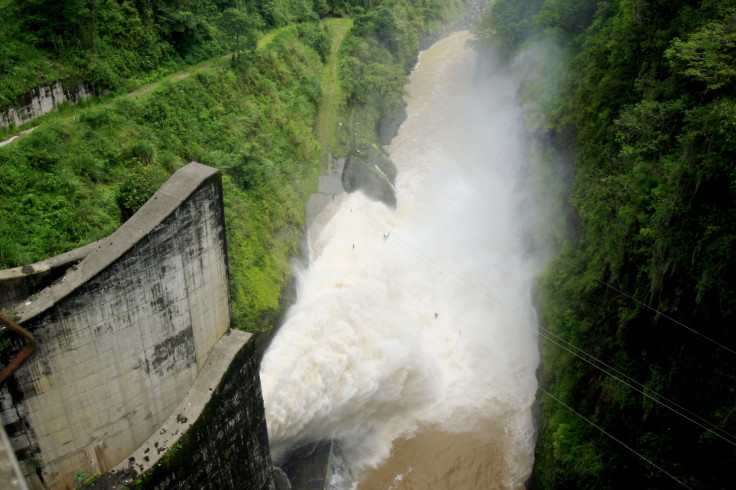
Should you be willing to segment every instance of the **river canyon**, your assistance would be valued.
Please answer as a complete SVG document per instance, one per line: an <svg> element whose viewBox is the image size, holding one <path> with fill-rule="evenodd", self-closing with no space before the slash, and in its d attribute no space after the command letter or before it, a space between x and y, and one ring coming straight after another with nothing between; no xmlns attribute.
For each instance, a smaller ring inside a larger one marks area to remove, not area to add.
<svg viewBox="0 0 736 490"><path fill-rule="evenodd" d="M535 436L532 408L537 388L535 372L539 359L531 288L546 259L528 243L540 202L531 189L528 159L529 142L523 128L523 113L517 101L519 79L499 70L478 70L477 54L468 44L470 34L460 31L422 52L407 87L408 117L387 149L397 168L395 210L356 192L335 196L308 231L309 266L297 271L298 298L262 360L261 377L271 449L275 460L296 445L332 438L339 442L356 478L356 488L522 488L532 468Z"/></svg>

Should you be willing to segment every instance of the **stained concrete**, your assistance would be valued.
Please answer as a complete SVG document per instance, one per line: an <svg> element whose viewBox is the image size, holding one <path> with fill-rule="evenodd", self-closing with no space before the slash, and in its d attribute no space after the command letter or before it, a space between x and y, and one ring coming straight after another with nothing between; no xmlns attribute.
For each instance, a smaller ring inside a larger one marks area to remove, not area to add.
<svg viewBox="0 0 736 490"><path fill-rule="evenodd" d="M342 179L345 163L345 158L335 159L330 153L328 163L328 167L325 171L319 178L318 191L310 195L306 205L305 228L310 229L318 215L332 202L337 198L340 198L345 192Z"/></svg>
<svg viewBox="0 0 736 490"><path fill-rule="evenodd" d="M61 278L71 266L83 259L93 251L100 248L102 241L98 241L41 261L33 264L4 270L0 270L0 308L13 306L22 300L45 288L54 280Z"/></svg>
<svg viewBox="0 0 736 490"><path fill-rule="evenodd" d="M271 465L255 343L252 337L235 354L197 419L165 455L138 478L140 488L161 490L214 488L252 490L275 490L274 469ZM167 434L178 425L182 426L192 422L182 409L181 416L178 408L173 415L173 427L158 431L159 439L143 447L144 458L163 445L172 444ZM204 400L203 389L209 391L217 376L208 376L197 390L200 394L199 399ZM222 339L221 343L235 342L234 332ZM141 452L135 461L129 460L131 467L137 467Z"/></svg>
<svg viewBox="0 0 736 490"><path fill-rule="evenodd" d="M171 416L194 382L213 346L229 328L231 318L220 175L217 170L193 162L179 170L128 222L102 242L59 282L18 307L15 318L37 338L38 350L0 391L0 416L19 458L39 460L44 481L49 487L70 488L75 472L91 474L108 470L126 458ZM18 343L2 355L11 356L23 346Z"/></svg>
<svg viewBox="0 0 736 490"><path fill-rule="evenodd" d="M130 468L138 474L142 474L156 465L159 461L179 440L184 433L197 421L206 405L210 400L235 356L251 338L252 334L241 331L231 330L215 344L197 378L183 399L165 422L155 431L153 435L123 461L116 466L112 471L120 472Z"/></svg>
<svg viewBox="0 0 736 490"><path fill-rule="evenodd" d="M26 102L0 113L0 126L5 127L12 125L19 126L29 121L47 113L63 102L68 101L74 103L92 97L93 94L83 85L78 86L73 90L65 90L61 82L56 82L50 85L41 86L33 90L29 95Z"/></svg>

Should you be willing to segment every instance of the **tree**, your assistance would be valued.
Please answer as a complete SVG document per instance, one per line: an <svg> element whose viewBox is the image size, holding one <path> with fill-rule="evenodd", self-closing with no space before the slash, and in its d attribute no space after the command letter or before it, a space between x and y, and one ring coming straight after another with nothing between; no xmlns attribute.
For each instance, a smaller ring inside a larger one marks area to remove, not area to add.
<svg viewBox="0 0 736 490"><path fill-rule="evenodd" d="M98 38L97 31L98 0L66 0L58 1L36 0L22 0L18 2L28 30L36 33L38 43L42 46L51 47L60 51L66 47L79 47L95 50Z"/></svg>
<svg viewBox="0 0 736 490"><path fill-rule="evenodd" d="M247 51L253 51L256 47L258 38L256 28L256 23L244 8L228 8L222 13L221 20L221 24L232 40L233 52L233 59L237 58L241 49L241 37L243 38L244 44L243 48Z"/></svg>
<svg viewBox="0 0 736 490"><path fill-rule="evenodd" d="M329 12L330 8L326 0L313 0L313 10L321 17L326 16Z"/></svg>
<svg viewBox="0 0 736 490"><path fill-rule="evenodd" d="M736 11L730 10L725 20L713 21L696 30L685 39L675 38L664 56L670 61L674 70L680 72L684 76L704 83L708 90L717 90L733 82L736 78L736 69L733 65L733 61L736 54L736 33L733 28L736 20Z"/></svg>

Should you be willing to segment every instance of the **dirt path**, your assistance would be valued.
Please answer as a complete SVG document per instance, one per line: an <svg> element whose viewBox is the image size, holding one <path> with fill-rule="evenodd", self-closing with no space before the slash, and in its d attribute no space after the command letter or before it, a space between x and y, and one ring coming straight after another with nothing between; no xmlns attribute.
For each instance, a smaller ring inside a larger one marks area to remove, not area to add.
<svg viewBox="0 0 736 490"><path fill-rule="evenodd" d="M324 95L319 114L317 131L322 151L323 165L327 163L327 156L334 142L335 129L337 125L337 110L339 102L339 85L337 61L337 53L345 34L353 24L351 19L342 18L325 20L332 26L334 32L330 57L323 71L321 79ZM168 75L157 81L141 87L120 97L133 98L138 97L148 93L157 88L164 82L173 82L185 79L202 70L209 68L230 58L232 53L228 53L219 57L203 61L184 70ZM286 26L266 33L258 40L257 49L260 49L267 45L280 33L294 26ZM37 125L17 133L6 140L0 142L0 147L7 145L36 129ZM77 114L71 114L68 118L77 117Z"/></svg>
<svg viewBox="0 0 736 490"><path fill-rule="evenodd" d="M127 98L133 98L148 93L159 86L166 81L177 81L189 77L193 73L214 65L214 60L209 60L194 66L196 67L190 71L180 72L170 75L130 93L123 96ZM228 54L224 57L230 56Z"/></svg>
<svg viewBox="0 0 736 490"><path fill-rule="evenodd" d="M200 71L213 66L231 57L232 53L228 53L219 57L203 61L195 65L189 67L185 70L168 75L157 81L141 87L136 90L120 97L134 98L150 92L158 87L163 83L168 81L175 82L187 78ZM286 29L292 28L294 26L285 26L266 33L258 40L257 49L261 49L272 41L274 37ZM37 125L21 131L3 141L0 141L0 147L7 145L36 129ZM73 118L79 115L75 113L63 119Z"/></svg>
<svg viewBox="0 0 736 490"><path fill-rule="evenodd" d="M3 141L0 141L0 147L4 146L27 134L31 132L37 128L37 126L35 126L28 129L24 130L9 138Z"/></svg>
<svg viewBox="0 0 736 490"><path fill-rule="evenodd" d="M147 85L125 95L125 97L130 98L136 97L142 95L151 91L159 86L164 82L169 81L178 81L186 78L204 69L209 68L222 61L230 58L233 53L228 53L219 57L207 60L190 67L185 71L174 73L148 85ZM286 26L268 32L259 38L256 49L261 49L272 41L276 35L294 26Z"/></svg>
<svg viewBox="0 0 736 490"><path fill-rule="evenodd" d="M343 18L328 20L334 31L331 52L327 63L323 70L321 81L324 95L320 109L317 125L317 134L321 147L323 168L327 166L329 153L334 143L335 134L338 123L337 118L337 112L340 100L340 90L338 74L338 51L346 33L353 25L352 19Z"/></svg>

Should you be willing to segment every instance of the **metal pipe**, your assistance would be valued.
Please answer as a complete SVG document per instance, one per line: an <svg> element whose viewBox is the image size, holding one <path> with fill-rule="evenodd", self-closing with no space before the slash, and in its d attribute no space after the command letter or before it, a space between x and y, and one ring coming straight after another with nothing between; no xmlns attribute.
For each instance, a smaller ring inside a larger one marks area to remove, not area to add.
<svg viewBox="0 0 736 490"><path fill-rule="evenodd" d="M9 329L13 332L25 338L26 342L26 346L19 352L13 360L0 371L0 384L3 384L27 359L35 350L37 344L35 339L31 333L1 313L0 314L0 323L4 324L5 328Z"/></svg>

